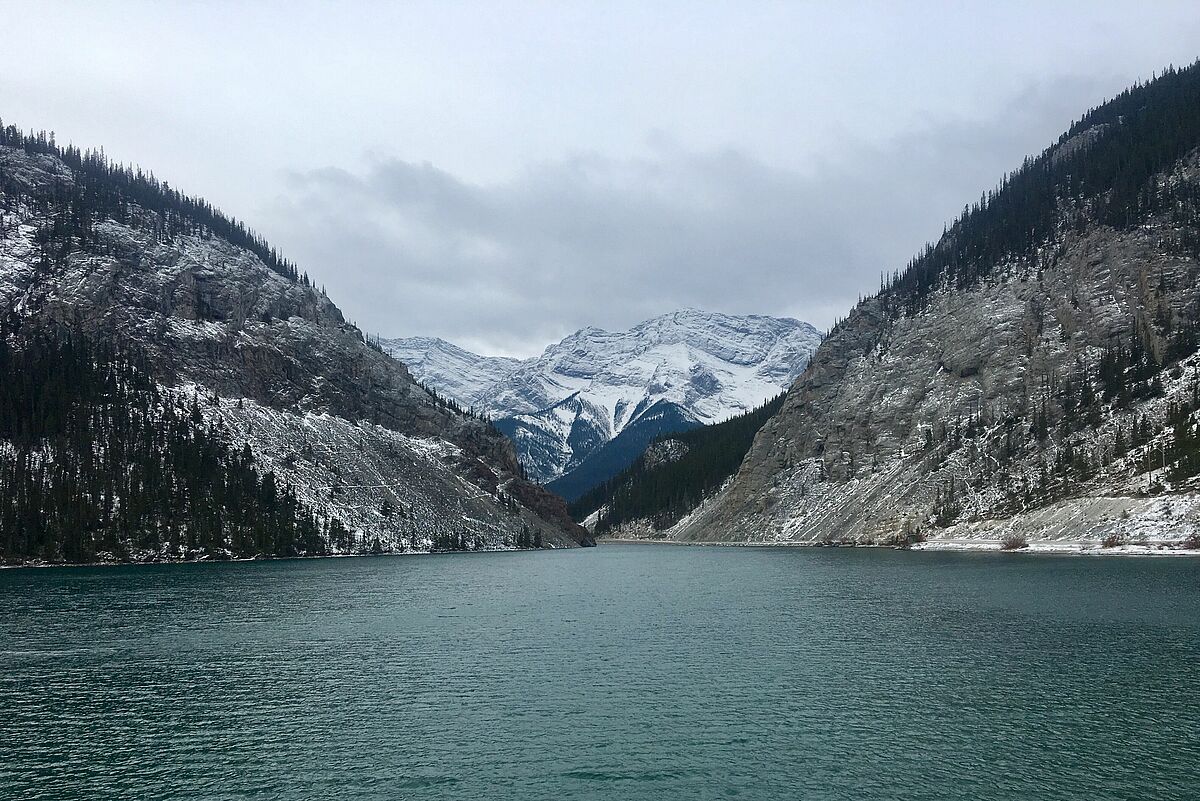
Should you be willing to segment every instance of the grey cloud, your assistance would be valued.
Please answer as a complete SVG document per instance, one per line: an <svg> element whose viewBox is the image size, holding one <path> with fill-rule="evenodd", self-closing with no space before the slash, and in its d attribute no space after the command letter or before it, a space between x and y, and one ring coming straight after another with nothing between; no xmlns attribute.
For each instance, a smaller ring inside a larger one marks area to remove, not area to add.
<svg viewBox="0 0 1200 801"><path fill-rule="evenodd" d="M1064 129L1096 87L1084 80L1062 80L1027 90L989 120L932 121L879 147L844 140L824 161L803 172L776 167L735 149L694 153L656 136L640 158L616 159L593 153L531 165L510 182L474 184L426 163L378 158L356 173L331 168L290 174L287 194L270 210L269 228L316 278L329 284L337 301L369 331L389 335L436 334L484 351L527 353L581 326L623 327L646 317L681 306L796 316L824 326L877 286L880 272L899 268L959 210Z"/></svg>

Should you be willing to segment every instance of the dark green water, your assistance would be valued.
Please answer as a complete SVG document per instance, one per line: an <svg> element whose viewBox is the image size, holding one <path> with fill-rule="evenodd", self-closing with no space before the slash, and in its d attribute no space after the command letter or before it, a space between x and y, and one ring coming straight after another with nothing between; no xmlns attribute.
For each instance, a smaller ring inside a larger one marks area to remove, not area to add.
<svg viewBox="0 0 1200 801"><path fill-rule="evenodd" d="M141 567L0 571L0 798L9 799L818 799L1200 799L1200 560L913 554L882 550L681 548L665 546L604 546L583 551Z"/></svg>

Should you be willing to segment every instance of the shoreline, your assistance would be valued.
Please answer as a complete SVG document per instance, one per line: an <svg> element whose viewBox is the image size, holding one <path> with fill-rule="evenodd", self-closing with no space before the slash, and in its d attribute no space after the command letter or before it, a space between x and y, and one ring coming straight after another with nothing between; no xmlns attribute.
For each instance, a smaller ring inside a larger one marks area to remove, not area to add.
<svg viewBox="0 0 1200 801"><path fill-rule="evenodd" d="M1150 541L1103 547L1098 540L1031 540L1025 548L1003 549L999 540L970 539L933 539L903 547L879 544L851 544L808 542L690 541L661 539L597 537L597 546L617 544L656 545L745 548L834 548L971 553L1101 556L1180 557L1200 557L1200 549L1183 548L1178 541Z"/></svg>
<svg viewBox="0 0 1200 801"><path fill-rule="evenodd" d="M577 548L551 546L543 548L501 548L481 550L443 551L399 551L376 553L343 553L279 557L271 556L183 559L131 560L114 560L83 562L61 562L33 561L18 563L0 563L0 570L19 569L111 567L123 567L200 565L265 562L305 561L332 559L406 557L470 554L518 553L542 551L571 551Z"/></svg>
<svg viewBox="0 0 1200 801"><path fill-rule="evenodd" d="M754 548L792 549L796 548L881 549L905 551L951 553L1070 556L1199 557L1200 549L1181 547L1181 542L1167 540L1130 543L1107 547L1095 540L1031 540L1025 548L1003 549L999 540L950 538L926 540L904 547L882 544L829 543L806 541L692 541L640 538L599 537L594 540L597 546L612 545L659 545L685 547ZM419 551L372 553L348 553L282 557L256 557L70 562L33 561L20 563L0 563L0 570L21 569L203 565L230 563L275 562L362 558L411 557L462 554L485 554L577 549L552 547L540 549L493 549L478 551Z"/></svg>

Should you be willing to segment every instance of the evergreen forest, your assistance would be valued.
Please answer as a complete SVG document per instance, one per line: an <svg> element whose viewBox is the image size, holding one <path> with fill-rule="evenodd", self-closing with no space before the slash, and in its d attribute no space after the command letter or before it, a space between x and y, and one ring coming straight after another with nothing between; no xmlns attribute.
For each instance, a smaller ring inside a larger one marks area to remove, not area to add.
<svg viewBox="0 0 1200 801"><path fill-rule="evenodd" d="M662 437L657 442L672 441L681 445L682 455L651 465L644 456L619 474L589 491L570 506L571 515L579 521L602 508L595 532L600 535L631 520L647 519L656 531L670 527L723 484L739 467L759 429L782 405L785 395L780 394L760 407L722 422Z"/></svg>
<svg viewBox="0 0 1200 801"><path fill-rule="evenodd" d="M84 562L100 559L283 556L321 554L326 542L340 539L344 528L336 518L320 517L298 500L291 487L281 485L271 471L260 468L248 446L231 447L228 432L204 421L201 398L166 392L151 378L149 369L138 353L124 353L71 332L23 332L19 337L0 330L0 558Z"/></svg>
<svg viewBox="0 0 1200 801"><path fill-rule="evenodd" d="M1200 184L1163 179L1162 174L1195 149L1200 140L1200 60L1184 68L1170 68L1149 81L1131 87L1085 115L1039 156L1026 158L1022 166L962 212L936 245L929 245L904 268L884 280L882 297L894 310L911 313L922 309L929 294L943 287L968 289L1011 259L1031 256L1050 258L1051 253L1039 253L1038 248L1055 237L1063 223L1080 231L1096 223L1127 229L1152 215L1168 215L1177 228L1177 249L1200 257Z"/></svg>

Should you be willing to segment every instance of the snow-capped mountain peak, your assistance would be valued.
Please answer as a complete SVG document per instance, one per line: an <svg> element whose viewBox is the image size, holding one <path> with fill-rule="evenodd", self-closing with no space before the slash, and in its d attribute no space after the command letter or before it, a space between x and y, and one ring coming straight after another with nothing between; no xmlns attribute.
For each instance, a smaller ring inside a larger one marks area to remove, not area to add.
<svg viewBox="0 0 1200 801"><path fill-rule="evenodd" d="M587 326L546 348L542 356L522 361L477 356L440 340L418 339L383 341L383 345L423 381L489 415L513 438L533 479L548 483L582 467L597 451L627 432L639 442L651 434L716 422L751 409L787 388L802 371L822 338L821 332L804 321L760 315L731 315L688 308L651 318L625 331L612 332Z"/></svg>

